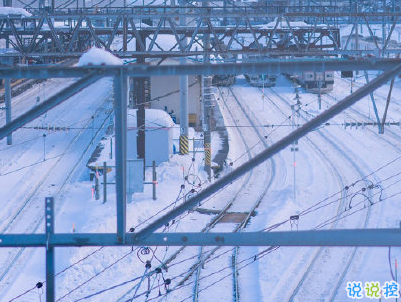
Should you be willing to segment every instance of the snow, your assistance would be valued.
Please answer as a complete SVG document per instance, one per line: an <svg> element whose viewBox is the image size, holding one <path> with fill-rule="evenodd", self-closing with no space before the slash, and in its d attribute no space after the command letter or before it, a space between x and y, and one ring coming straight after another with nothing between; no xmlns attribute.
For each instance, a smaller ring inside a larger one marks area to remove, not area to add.
<svg viewBox="0 0 401 302"><path fill-rule="evenodd" d="M32 15L32 14L28 12L24 9L23 8L7 7L0 7L0 15L21 15L27 17L31 17Z"/></svg>
<svg viewBox="0 0 401 302"><path fill-rule="evenodd" d="M96 65L123 65L123 61L109 52L100 48L94 47L92 47L92 48L83 54L80 58L78 62L77 66Z"/></svg>
<svg viewBox="0 0 401 302"><path fill-rule="evenodd" d="M356 192L368 186L369 182L354 183L365 176L373 183L383 182L383 201L379 203L377 194L370 197L376 204L361 209L360 213L325 226L325 228L371 228L398 227L400 206L397 194L400 190L401 159L386 166L392 159L399 157L401 148L399 127L387 127L384 134L378 136L376 128L365 127L346 129L341 125L344 121L375 121L370 100L367 96L355 105L330 121L331 125L317 129L298 141L299 151L294 154L287 148L201 204L202 209L221 210L231 199L237 199L228 211L246 213L255 201L262 198L256 216L252 218L244 231L259 231L288 218L329 197L326 206L300 218L298 230L310 230L338 213L342 214ZM110 113L111 79L103 79L30 124L32 126L69 126L70 130L66 133L21 129L14 134L14 146L6 146L4 140L0 142L0 193L2 197L0 228L4 227L26 196L34 194L36 202L14 227L13 231L42 233L43 197L57 194L56 232L116 232L116 217L114 171L107 173L107 203L92 197L93 182L89 181L86 161L108 125L101 126L100 121ZM233 90L250 119L257 125L261 135L267 137L265 146L250 126L250 122L227 88L222 88L217 98L229 136L228 162L233 162L233 167L227 167L221 174L227 173L245 162L293 130L292 122L302 123L320 113L316 95L307 93L302 88L300 94L303 107L309 113L301 112L299 118L287 119L292 114L291 107L278 96L293 101L294 91L291 82L280 76L276 87L263 91L250 85L240 76ZM142 256L130 247L109 247L97 251L98 247L82 248L56 248L56 271L59 272L70 265L74 266L56 277L57 297L68 296L60 301L74 301L134 278L141 278L145 269ZM241 247L239 251L239 260L248 265L239 271L241 301L287 301L318 250L314 247L280 248L253 262L253 257L267 247ZM136 232L182 202L191 189L198 191L209 185L203 167L203 152L184 156L173 154L170 160L157 166L157 200L152 200L152 186L145 186L145 192L134 194L132 203L127 204L127 231L134 226ZM332 293L352 248L323 248L294 301L328 301ZM231 248L225 247L216 251L214 259L206 263L200 272L201 301L228 301L232 299ZM7 301L44 279L44 249L26 249L5 280L0 282L0 300ZM390 281L387 248L361 248L356 251L355 257L334 301L347 301L345 289L346 281ZM74 81L49 80L45 85L37 85L20 97L13 98L15 103L13 114L17 116L36 104L37 95L41 101ZM160 231L171 232L198 232L215 216L194 211L185 213ZM163 271L164 277L173 278L172 289L195 262L199 251L199 247L188 247L170 264L167 271ZM87 301L124 301L133 297L138 280L88 298ZM350 82L336 74L334 91L322 97L323 111L350 94ZM182 287L166 295L162 286L160 299L156 288L150 292L150 298L159 301L180 301L188 296L192 300L194 276ZM179 130L165 111L147 109L146 114L146 127L173 127L174 138L178 138ZM396 79L388 120L401 120L401 81ZM375 91L379 113L383 112L389 84ZM152 250L159 260L167 259L178 247L159 247ZM12 249L4 249L0 255L1 274L13 255ZM232 223L220 223L212 230L232 232L236 225ZM136 110L129 110L128 127L136 127ZM39 293L35 290L27 294L21 301L37 301ZM221 144L217 135L212 135L212 152L216 152ZM401 248L391 248L391 260L401 259ZM275 230L296 231L287 221ZM50 173L36 194L32 192L46 173ZM64 185L64 179L78 160L80 163ZM138 293L147 292L146 279L139 288ZM146 182L152 179L152 169L146 169ZM364 82L363 77L357 77L355 85L360 87ZM100 60L95 54L93 64L101 64L107 60ZM92 129L100 130L92 144ZM156 286L160 279L150 277L150 283ZM112 148L108 139L104 149L107 153ZM190 137L202 138L190 129ZM47 135L44 153L42 133ZM344 194L344 187L350 184L348 195ZM364 199L358 196L353 199L353 204ZM161 264L153 258L153 268ZM93 127L90 119L93 114L96 118ZM82 147L89 144L88 152L84 152ZM37 229L25 228L37 223ZM4 112L0 112L1 120L4 124ZM263 125L282 125L271 128ZM136 301L146 301L144 296ZM248 153L245 145L252 149Z"/></svg>
<svg viewBox="0 0 401 302"><path fill-rule="evenodd" d="M290 24L291 28L302 28L315 26L302 21L289 21L287 24L287 21L283 18L281 18L277 26L278 29L289 28L288 23ZM277 18L272 22L270 22L264 25L257 27L264 29L268 29L275 28L277 23ZM323 24L318 24L317 27L323 27L328 26Z"/></svg>

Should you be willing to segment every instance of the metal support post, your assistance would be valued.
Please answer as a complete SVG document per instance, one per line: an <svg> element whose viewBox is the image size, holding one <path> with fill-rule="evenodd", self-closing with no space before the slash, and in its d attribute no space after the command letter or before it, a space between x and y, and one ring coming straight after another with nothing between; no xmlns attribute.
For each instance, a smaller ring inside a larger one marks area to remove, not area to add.
<svg viewBox="0 0 401 302"><path fill-rule="evenodd" d="M113 138L111 138L110 141L110 159L113 159Z"/></svg>
<svg viewBox="0 0 401 302"><path fill-rule="evenodd" d="M203 121L204 141L205 163L205 170L208 175L208 180L211 181L211 140L210 117L211 95L211 86L212 80L210 76L208 77L204 76L202 79L203 95ZM207 53L210 47L210 34L204 34L204 47ZM210 55L206 54L204 57L204 64L210 64ZM207 1L204 6L208 6L211 4Z"/></svg>
<svg viewBox="0 0 401 302"><path fill-rule="evenodd" d="M46 134L43 134L43 161L47 160L46 159Z"/></svg>
<svg viewBox="0 0 401 302"><path fill-rule="evenodd" d="M225 15L227 12L227 0L223 0L223 8ZM227 17L224 17L223 20L223 24L221 25L226 26L227 26Z"/></svg>
<svg viewBox="0 0 401 302"><path fill-rule="evenodd" d="M204 117L203 121L204 141L205 165L205 170L208 175L208 180L211 181L211 127L210 122L211 122L210 118L211 98L211 81L212 81L211 77L203 77L203 109Z"/></svg>
<svg viewBox="0 0 401 302"><path fill-rule="evenodd" d="M184 75L180 77L179 83L180 97L180 132L179 147L179 151L181 155L185 155L189 153L188 132L188 75ZM186 11L185 7L186 1L180 0L180 16L179 23L181 27L186 25L185 11ZM186 47L186 39L184 35L180 36L181 42L184 48ZM184 65L188 63L186 57L180 57L180 64Z"/></svg>
<svg viewBox="0 0 401 302"><path fill-rule="evenodd" d="M96 168L95 179L95 200L99 200L100 199L100 195L99 182L98 171Z"/></svg>
<svg viewBox="0 0 401 302"><path fill-rule="evenodd" d="M192 147L193 154L192 158L195 159L195 138L192 138L192 143L193 149Z"/></svg>
<svg viewBox="0 0 401 302"><path fill-rule="evenodd" d="M390 101L391 99L392 90L394 85L394 79L392 79L390 85L389 92L387 97L386 104L382 119L382 126L381 131L382 129L382 134L384 134L384 128L386 120L388 110Z"/></svg>
<svg viewBox="0 0 401 302"><path fill-rule="evenodd" d="M10 79L6 79L4 80L5 84L5 99L6 119L6 125L8 125L11 121L11 113L12 109L11 100L11 81ZM12 143L12 134L11 134L7 136L7 145L11 145Z"/></svg>
<svg viewBox="0 0 401 302"><path fill-rule="evenodd" d="M135 88L138 90L133 92L137 95L135 107L137 108L137 127L138 131L137 142L137 150L138 158L145 159L145 78L135 78L136 83ZM138 57L137 62L139 64L145 64L145 57ZM140 42L137 38L136 45L136 49L139 50L140 48ZM143 44L145 44L145 39L143 35L141 35L141 39Z"/></svg>
<svg viewBox="0 0 401 302"><path fill-rule="evenodd" d="M144 78L138 78L139 85L137 104L136 103L137 111L137 127L138 131L137 146L137 150L138 158L146 159L145 158L145 152L146 154L145 145L145 140L146 142L145 135L145 95Z"/></svg>
<svg viewBox="0 0 401 302"><path fill-rule="evenodd" d="M382 130L382 125L380 121L380 118L378 114L378 110L376 104L373 92L372 93L371 91L370 96L372 103L374 111L378 126L378 132L379 134L383 134L384 132L383 128ZM364 71L365 78L367 85L369 82L369 77L367 71Z"/></svg>
<svg viewBox="0 0 401 302"><path fill-rule="evenodd" d="M54 197L45 197L45 220L46 226L45 224L46 236L46 302L55 302L55 254L54 247L49 245L50 237L54 232Z"/></svg>
<svg viewBox="0 0 401 302"><path fill-rule="evenodd" d="M156 190L157 180L156 167L156 163L154 160L152 163L152 177L153 193L153 200L156 200Z"/></svg>
<svg viewBox="0 0 401 302"><path fill-rule="evenodd" d="M107 199L107 165L105 161L103 164L103 203L106 203Z"/></svg>
<svg viewBox="0 0 401 302"><path fill-rule="evenodd" d="M124 242L124 236L126 228L126 183L127 179L126 174L126 145L127 123L127 78L121 69L119 75L114 77L115 114L115 133L116 181L116 191L117 213L117 240L122 243Z"/></svg>
<svg viewBox="0 0 401 302"><path fill-rule="evenodd" d="M321 90L322 82L320 79L318 82L318 102L319 110L321 110ZM322 73L323 75L324 78L324 72Z"/></svg>

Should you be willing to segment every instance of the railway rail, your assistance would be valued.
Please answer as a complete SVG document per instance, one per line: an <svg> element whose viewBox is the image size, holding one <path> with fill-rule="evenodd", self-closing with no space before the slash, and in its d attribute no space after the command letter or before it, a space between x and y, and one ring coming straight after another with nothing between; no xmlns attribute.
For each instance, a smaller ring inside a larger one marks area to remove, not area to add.
<svg viewBox="0 0 401 302"><path fill-rule="evenodd" d="M78 157L75 162L65 175L62 176L62 180L57 189L52 194L56 199L62 192L66 185L71 179L74 173L83 163L83 159L93 145L93 142L98 139L105 130L105 124L109 121L113 111L111 109L109 96L107 96L96 109L95 115L99 114L103 116L98 127L89 141L84 136L91 128L92 122L90 119L77 133L66 146L61 154L41 177L37 179L35 185L26 192L22 201L16 200L12 201L16 206L12 214L8 217L2 220L3 222L1 229L1 233L21 231L21 226L24 226L23 232L28 233L35 233L42 224L44 220L43 209L43 200L38 197L43 189L52 182L51 178L70 149L78 145L82 148L82 144L85 144ZM23 261L23 253L25 248L19 249L11 249L7 258L0 268L0 284L3 283L18 263ZM31 221L28 223L22 223L25 221ZM34 212L34 217L31 216ZM21 195L17 195L16 198Z"/></svg>
<svg viewBox="0 0 401 302"><path fill-rule="evenodd" d="M312 278L317 278L314 270L318 265L322 258L326 248L320 247L315 253L301 277L298 281L294 289L292 289L287 301L294 301L295 297L300 294L301 289L303 289L304 285ZM351 251L343 252L348 254L348 256L340 256L341 258L348 257L334 288L336 289L330 294L330 301L334 301L340 287L343 282L346 275L354 260L357 249L353 247ZM360 167L345 153L343 153L333 140L329 139L322 131L317 131L322 138L336 150L344 156L346 160L357 172L360 177L364 175ZM368 207L361 227L366 228L369 220L371 209L372 208ZM289 106L291 105L289 101L284 98L273 89L269 89L276 97ZM341 187L345 187L344 186L341 176L335 167L334 171ZM345 196L343 196L343 200L339 205L337 212L338 217L342 212L345 201ZM311 141L308 137L305 138L320 152L322 152L315 143ZM335 220L331 227L332 230L338 226L338 220ZM267 97L276 108L278 108L274 101ZM320 263L320 271L328 272L322 269L322 263ZM370 197L371 199L371 191L369 191ZM284 115L286 114L279 109ZM324 157L328 157L322 153ZM338 251L336 252L340 253L342 252Z"/></svg>
<svg viewBox="0 0 401 302"><path fill-rule="evenodd" d="M193 293L194 301L199 301L200 277L202 268L210 257L215 254L219 247L217 247L205 252L203 248L201 248L195 263L191 265L186 274L176 283L175 288L177 288L181 286L195 274L195 277ZM214 229L221 219L236 202L240 202L245 190L243 189L248 187L252 181L255 181L254 172L251 170L241 184L240 188L236 193L223 208L202 230L202 232L210 232ZM235 232L243 230L257 207L263 199L273 180L274 176L275 166L272 160L270 165L271 169L271 173L266 180L262 180L266 185L264 190L256 200L249 210L245 211L249 214L232 230ZM163 262L159 267L167 267L172 261L177 259L181 253L185 250L185 247L181 247ZM243 133L239 131L241 141L245 148L248 158L252 157L250 147ZM238 281L236 277L238 273L234 268L233 273L233 283L237 284ZM233 297L239 297L238 286L234 286L234 292ZM117 301L124 301L129 296L130 290ZM226 107L233 121L237 122L233 115L228 106ZM265 139L257 132L259 139ZM237 255L233 254L234 260ZM265 147L268 146L264 141ZM238 298L234 300L238 302Z"/></svg>

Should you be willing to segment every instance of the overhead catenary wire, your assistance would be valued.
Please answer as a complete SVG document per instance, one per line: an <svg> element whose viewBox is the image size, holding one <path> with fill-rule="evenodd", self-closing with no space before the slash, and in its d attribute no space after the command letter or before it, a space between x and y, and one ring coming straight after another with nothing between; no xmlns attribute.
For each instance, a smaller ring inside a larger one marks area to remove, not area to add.
<svg viewBox="0 0 401 302"><path fill-rule="evenodd" d="M135 251L136 249L135 250L131 250L122 257L113 262L104 268L98 273L97 273L79 285L71 290L70 290L65 294L56 300L56 301L60 301L62 300L83 286L88 283L95 278L110 268L124 259Z"/></svg>
<svg viewBox="0 0 401 302"><path fill-rule="evenodd" d="M126 254L122 257L118 259L114 262L105 268L100 272L89 279L85 281L70 291L62 297L57 300L58 301L65 298L65 297L78 289L92 280L96 277L103 273L105 271L119 262L125 258L134 251L134 249L133 249L128 253ZM174 202L167 206L167 208L171 206L172 205L176 206L175 205L178 200L182 198L181 195L183 188L181 185L180 191L177 198L176 198L175 202ZM91 254L92 255L100 250L100 249ZM135 250L138 250L139 248L138 246ZM139 285L137 289L136 292L139 288ZM165 227L165 231L166 229L168 227ZM135 228L131 228L134 230L135 230ZM71 267L70 265L69 269ZM140 225L136 226L137 227ZM115 288L114 286L113 289Z"/></svg>
<svg viewBox="0 0 401 302"><path fill-rule="evenodd" d="M274 246L273 246L266 249L259 253L245 259L240 262L241 263L245 262L245 261L253 259L253 260L239 268L238 270L240 270L258 260L262 258L268 254L278 249L280 247ZM233 268L232 267L232 265L230 265L222 268L202 278L206 278L219 273L227 269ZM202 290L204 290L216 284L226 278L232 275L232 273L230 273L225 276L207 286ZM178 288L171 290L174 291L190 285L194 283L196 281L193 281L182 285ZM185 301L192 297L192 295L188 297L180 301L180 302ZM392 195L391 197L401 194L401 191L397 193ZM153 300L158 298L159 297L155 297L149 300L149 301ZM225 251L224 254L229 252L230 251ZM210 261L214 260L215 259L210 259ZM139 294L138 297L140 296Z"/></svg>
<svg viewBox="0 0 401 302"><path fill-rule="evenodd" d="M239 270L249 265L253 262L260 259L275 250L280 247L270 247L256 254L241 261L239 264L241 264L248 260L253 259L252 261L245 265L239 268ZM218 255L212 258L208 259L205 263L212 261L229 252L234 249L230 249L229 251L225 251ZM228 266L201 278L202 279L216 274L226 269L231 268L231 266ZM381 200L384 201L388 199L401 194L401 191ZM199 255L195 255L190 257L179 263L170 265L170 266L177 265L183 262L194 258ZM188 286L194 282L190 282L183 285L176 289L171 290L173 291L177 290L183 287ZM121 283L120 285L123 285L127 283L132 282L139 279L140 277ZM233 275L231 273L219 280L220 281L227 277ZM109 291L117 287L119 285L108 288ZM142 293L135 297L134 298L140 297L146 293ZM156 298L152 298L147 301L153 301ZM105 292L103 290L97 294ZM85 298L80 299L75 301L80 301ZM92 297L90 296L84 297L86 298ZM172 277L172 280L177 278ZM363 210L363 208L359 210L357 211ZM338 218L343 219L344 217ZM324 226L319 226L320 228ZM131 300L126 300L129 301ZM184 301L186 300L181 300Z"/></svg>
<svg viewBox="0 0 401 302"><path fill-rule="evenodd" d="M360 179L359 179L353 183L354 185L361 181L365 179L369 176L379 171L393 163L401 158L401 156L400 156L380 167L375 171L364 177ZM288 221L288 220L280 224L276 224L268 228L270 230ZM390 179L395 176L391 176L386 179L386 180ZM401 172L396 174L397 175L401 174ZM334 193L333 196L337 194L339 193ZM305 211L305 213L310 213L310 211L309 212ZM387 199L393 196L393 195L389 197L385 199ZM342 219L346 217L344 217L339 218ZM323 225L319 226L321 227L325 226ZM317 203L320 204L321 202ZM348 217L349 215L345 216ZM172 202L171 206L173 204ZM401 194L400 192L399 194ZM384 198L383 200L385 200ZM308 209L310 210L310 208ZM359 209L358 211L360 211ZM266 230L265 228L264 230ZM327 222L326 223L327 225Z"/></svg>
<svg viewBox="0 0 401 302"><path fill-rule="evenodd" d="M396 193L388 197L388 198L393 197L399 194L401 194L401 192L397 192L399 193ZM379 201L384 201L384 199L383 199ZM382 192L378 192L377 194L381 193ZM320 225L319 229L321 227ZM344 218L339 218L342 219ZM392 185L394 185L393 183Z"/></svg>

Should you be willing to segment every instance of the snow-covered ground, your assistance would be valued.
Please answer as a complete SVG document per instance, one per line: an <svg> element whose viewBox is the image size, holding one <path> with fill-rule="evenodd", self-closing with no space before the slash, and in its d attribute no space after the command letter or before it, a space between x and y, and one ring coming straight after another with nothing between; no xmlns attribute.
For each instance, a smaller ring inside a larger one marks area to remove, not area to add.
<svg viewBox="0 0 401 302"><path fill-rule="evenodd" d="M395 227L399 226L400 159L400 127L388 128L380 136L374 127L343 128L344 121L375 121L371 102L368 96L320 128L299 140L295 154L288 148L202 203L199 211L184 213L159 231L200 231L216 216L213 211L222 209L231 201L228 212L247 213L256 205L256 214L242 231L347 228L364 228ZM109 185L106 204L92 197L93 182L89 180L85 163L110 121L111 107L111 79L103 79L15 133L13 146L7 146L4 140L0 142L1 219L0 226L3 232L42 232L43 204L45 196L56 195L56 232L116 232L114 185ZM125 301L137 296L138 301L176 301L191 300L197 284L200 301L231 301L233 287L232 248L220 248L210 255L200 269L191 269L199 257L199 247L188 247L171 259L180 248L57 248L56 269L57 300L64 301ZM387 248L288 248L239 248L237 257L239 293L243 301L346 301L345 284L350 281L391 281ZM301 90L301 109L299 116L291 110L295 95L291 82L280 76L276 87L261 89L250 86L241 76L232 89L224 88L219 90L218 102L229 134L229 154L224 174L247 160L294 129L293 124L301 124L319 113L317 96ZM197 153L193 162L191 154L187 156L173 155L169 161L158 166L157 201L152 199L151 186L145 186L144 193L136 193L127 208L127 231L134 227L136 232L192 194L208 185L203 167L203 153ZM44 251L40 249L1 249L0 254L0 301L8 301L44 280ZM13 100L15 117L27 110L50 95L73 81L52 80L36 86ZM322 96L322 111L349 94L352 84L336 75L334 92ZM397 121L401 119L400 82L397 78L387 119ZM389 85L385 85L375 93L378 110L382 116ZM238 225L232 222L217 223L211 231L234 231ZM34 289L15 301L37 301L42 291ZM156 274L145 268L145 260L151 260L152 270L164 263L167 268ZM390 263L401 257L401 248L392 248ZM215 135L212 146L213 153L217 151L220 143ZM169 295L163 283L166 278L171 279ZM291 215L299 215L298 225L288 220ZM353 90L364 83L364 77L358 77ZM69 131L48 131L53 127L66 127ZM107 174L111 183L114 179L113 171ZM147 169L146 179L151 180L151 170ZM207 254L214 249L206 246L203 250ZM43 130L28 128L37 125ZM148 283L151 290L147 299Z"/></svg>

